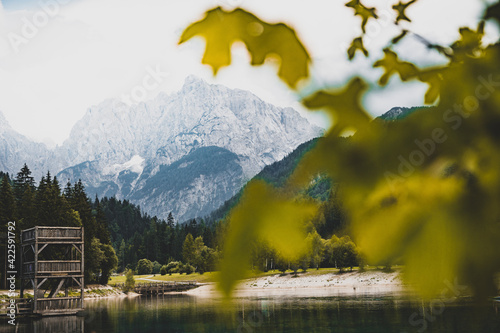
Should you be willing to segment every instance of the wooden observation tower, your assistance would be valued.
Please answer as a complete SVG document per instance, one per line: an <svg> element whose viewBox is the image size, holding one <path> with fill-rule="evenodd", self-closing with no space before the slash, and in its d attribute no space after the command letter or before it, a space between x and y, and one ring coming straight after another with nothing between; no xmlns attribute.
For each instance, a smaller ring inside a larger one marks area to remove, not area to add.
<svg viewBox="0 0 500 333"><path fill-rule="evenodd" d="M24 289L34 289L34 298L28 311L34 314L43 315L66 315L75 314L83 309L84 291L84 227L56 227L39 226L21 231L21 278L20 297L24 298ZM69 286L75 286L81 292L79 296L69 296ZM64 291L64 296L58 297L59 293Z"/></svg>

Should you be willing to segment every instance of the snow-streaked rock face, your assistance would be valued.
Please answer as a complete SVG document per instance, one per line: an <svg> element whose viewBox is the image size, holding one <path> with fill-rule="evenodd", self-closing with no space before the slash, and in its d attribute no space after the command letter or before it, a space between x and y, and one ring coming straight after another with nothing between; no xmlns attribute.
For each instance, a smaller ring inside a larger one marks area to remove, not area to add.
<svg viewBox="0 0 500 333"><path fill-rule="evenodd" d="M0 170L11 173L14 176L23 166L27 162L31 169L36 170L35 175L39 177L50 169L55 171L59 168L56 160L54 151L49 150L44 144L34 142L13 130L10 126L0 111Z"/></svg>
<svg viewBox="0 0 500 333"><path fill-rule="evenodd" d="M0 134L21 145L32 145L40 151L38 155L43 162L34 165L32 159L11 148L8 163L0 155L0 167L9 172L19 171L18 161L26 161L31 169L45 173L48 167L56 171L61 182L82 180L87 187L89 195L112 195L138 203L146 212L165 218L171 210L180 221L208 213L236 193L244 183L256 174L265 166L283 158L300 144L322 134L322 129L312 125L291 108L278 108L261 100L250 92L209 84L193 76L187 78L181 90L171 95L161 93L153 100L130 107L118 100L108 100L88 110L84 117L74 126L69 137L62 146L53 151L26 141L24 137L10 133L3 135L4 129L0 123ZM228 163L210 163L212 159L222 159ZM9 141L2 137L0 149ZM176 174L176 179L171 178L172 173Z"/></svg>

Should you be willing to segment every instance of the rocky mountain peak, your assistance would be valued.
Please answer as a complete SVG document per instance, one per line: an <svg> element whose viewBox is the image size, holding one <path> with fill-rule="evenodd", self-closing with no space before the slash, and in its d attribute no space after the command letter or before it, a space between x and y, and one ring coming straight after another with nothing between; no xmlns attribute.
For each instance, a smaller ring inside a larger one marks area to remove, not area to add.
<svg viewBox="0 0 500 333"><path fill-rule="evenodd" d="M162 93L152 100L130 106L118 100L110 99L90 108L81 120L75 124L68 139L47 158L35 163L29 155L21 158L30 168L34 165L43 172L50 170L61 179L75 181L82 180L90 196L115 196L120 199L129 199L138 204L147 212L163 218L171 211L180 220L192 218L216 208L237 192L244 183L269 164L281 159L302 143L322 134L322 129L311 124L296 111L290 108L279 108L263 101L250 92L207 83L195 76L189 76L180 90L169 95ZM16 159L16 163L4 164L4 171L17 172L21 166L15 167L20 160ZM218 152L222 163L213 163L214 152ZM19 151L23 148L17 148L9 152ZM41 150L38 156L46 153Z"/></svg>

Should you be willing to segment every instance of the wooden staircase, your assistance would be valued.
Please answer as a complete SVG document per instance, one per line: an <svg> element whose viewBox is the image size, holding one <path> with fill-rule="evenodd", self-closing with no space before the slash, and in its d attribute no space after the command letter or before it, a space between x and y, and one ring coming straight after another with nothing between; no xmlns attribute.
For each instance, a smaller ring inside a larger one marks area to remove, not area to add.
<svg viewBox="0 0 500 333"><path fill-rule="evenodd" d="M32 304L33 306L32 300L23 298L24 299L16 299L16 311L18 315L28 315L32 313L33 311L33 309Z"/></svg>

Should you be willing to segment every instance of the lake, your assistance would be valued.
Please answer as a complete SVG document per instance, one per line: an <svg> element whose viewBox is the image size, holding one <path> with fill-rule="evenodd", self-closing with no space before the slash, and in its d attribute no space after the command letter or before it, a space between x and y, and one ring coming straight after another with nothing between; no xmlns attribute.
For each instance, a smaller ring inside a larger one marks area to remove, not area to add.
<svg viewBox="0 0 500 333"><path fill-rule="evenodd" d="M97 332L149 333L160 332L369 332L373 333L408 332L500 332L500 315L493 302L480 305L469 299L457 299L452 302L436 300L431 302L426 302L411 300L402 295L383 296L377 295L333 296L296 296L278 295L239 297L229 304L219 297L200 297L183 294L127 298L117 298L86 300L86 309L84 315L68 317L52 317L40 319L24 319L20 321L16 330L1 323L0 330L7 332Z"/></svg>

